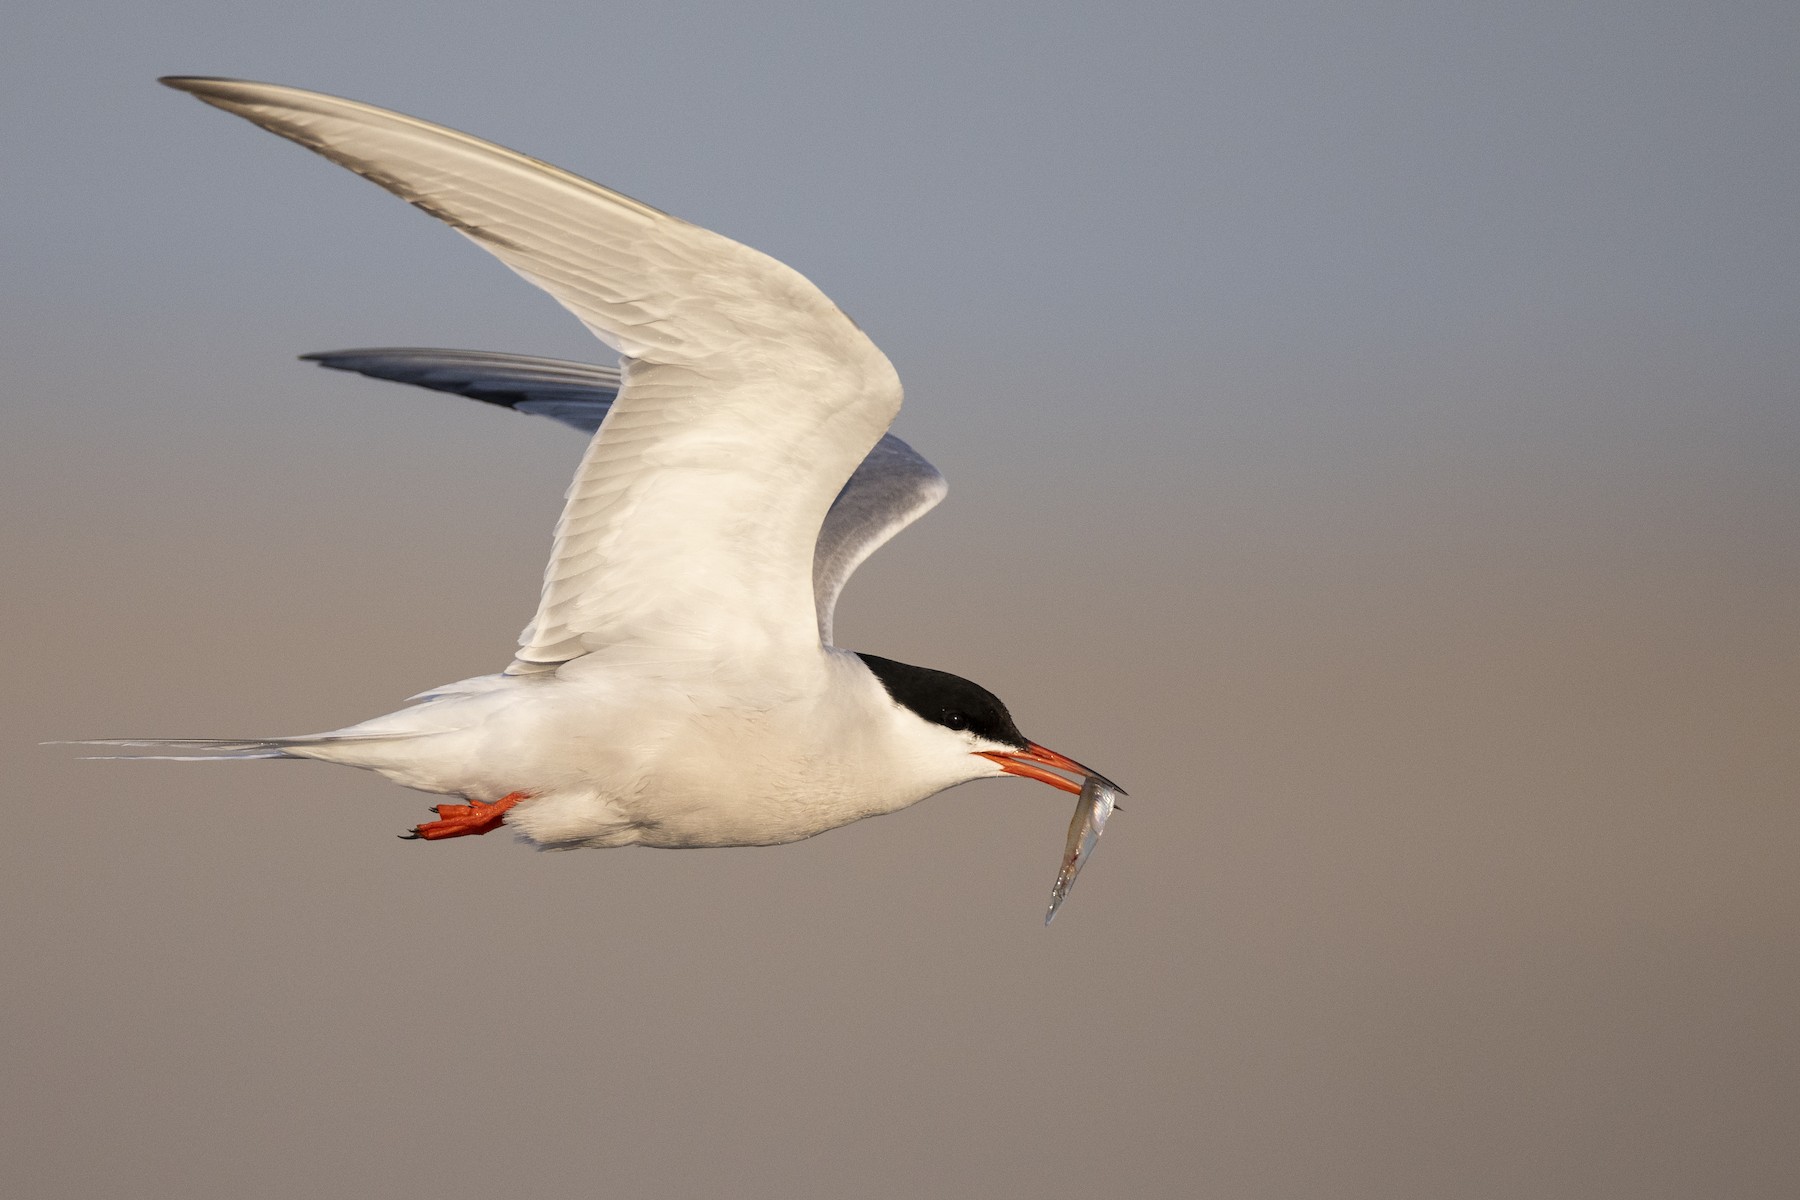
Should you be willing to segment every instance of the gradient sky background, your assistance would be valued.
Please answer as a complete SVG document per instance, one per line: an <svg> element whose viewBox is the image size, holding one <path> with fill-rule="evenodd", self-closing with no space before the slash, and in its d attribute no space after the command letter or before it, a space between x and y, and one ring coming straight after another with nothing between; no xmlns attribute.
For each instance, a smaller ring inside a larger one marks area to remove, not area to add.
<svg viewBox="0 0 1800 1200"><path fill-rule="evenodd" d="M1772 1197L1800 1194L1800 812L1795 690L1800 643L1800 9L1791 3L755 4L95 3L14 5L0 49L8 400L0 451L10 796L1 866L0 1192L33 1197L591 1196ZM170 72L265 78L392 106L536 154L772 253L812 277L885 347L909 387L898 430L946 470L951 499L862 570L839 611L844 644L969 675L1006 697L1029 734L1116 775L1133 794L1054 929L1039 926L1069 810L1048 788L993 782L778 850L534 855L501 836L428 846L396 840L430 801L368 776L312 764L86 764L47 737L301 733L376 714L423 687L500 667L526 618L578 438L548 423L296 364L302 351L411 343L604 358L573 320L471 245L342 170L151 81Z"/></svg>

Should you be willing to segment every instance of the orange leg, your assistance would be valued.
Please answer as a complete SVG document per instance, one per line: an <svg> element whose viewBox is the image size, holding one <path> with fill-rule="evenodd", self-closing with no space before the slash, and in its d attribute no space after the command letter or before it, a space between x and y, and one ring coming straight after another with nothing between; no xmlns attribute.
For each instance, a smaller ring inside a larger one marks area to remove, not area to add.
<svg viewBox="0 0 1800 1200"><path fill-rule="evenodd" d="M446 804L435 806L432 810L440 816L439 820L419 825L411 832L400 837L410 840L438 840L455 837L485 834L502 826L505 812L521 801L529 798L528 793L514 792L493 803L485 803L475 800L465 805Z"/></svg>

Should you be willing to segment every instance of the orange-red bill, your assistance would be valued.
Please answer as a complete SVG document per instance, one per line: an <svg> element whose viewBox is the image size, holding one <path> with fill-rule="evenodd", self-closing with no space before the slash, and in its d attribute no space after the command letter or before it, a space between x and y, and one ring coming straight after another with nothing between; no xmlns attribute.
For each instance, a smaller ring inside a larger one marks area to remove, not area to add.
<svg viewBox="0 0 1800 1200"><path fill-rule="evenodd" d="M1072 759L1035 743L1028 742L1026 750L1019 752L976 752L981 756L998 764L1005 773L1039 781L1072 794L1079 794L1082 789L1082 781L1089 777L1099 779L1121 794L1125 793L1102 776ZM1072 773L1080 778L1073 779L1046 768Z"/></svg>

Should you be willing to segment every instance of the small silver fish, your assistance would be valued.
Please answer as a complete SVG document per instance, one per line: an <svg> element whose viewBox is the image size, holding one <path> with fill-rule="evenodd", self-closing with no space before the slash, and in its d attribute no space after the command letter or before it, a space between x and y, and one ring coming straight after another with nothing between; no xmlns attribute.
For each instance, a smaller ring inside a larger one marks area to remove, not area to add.
<svg viewBox="0 0 1800 1200"><path fill-rule="evenodd" d="M1045 922L1048 927L1072 888L1077 875L1090 857L1121 792L1114 784L1099 775L1088 775L1085 780L1077 802L1068 833L1061 869L1054 885Z"/></svg>

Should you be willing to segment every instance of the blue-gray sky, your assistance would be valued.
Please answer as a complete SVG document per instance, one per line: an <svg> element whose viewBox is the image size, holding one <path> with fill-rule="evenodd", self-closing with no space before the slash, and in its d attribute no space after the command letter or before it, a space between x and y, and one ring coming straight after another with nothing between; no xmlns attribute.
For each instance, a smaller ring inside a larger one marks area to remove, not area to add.
<svg viewBox="0 0 1800 1200"><path fill-rule="evenodd" d="M113 3L19 6L0 45L8 395L0 457L15 780L1 875L9 989L0 1182L32 1196L590 1195L1781 1196L1800 1186L1795 736L1800 567L1800 9L1777 3L1042 5ZM151 81L170 72L250 77L340 93L456 126L550 160L774 254L817 281L888 350L909 388L899 428L951 476L951 500L863 569L839 618L847 644L969 674L1008 698L1027 733L1121 777L1133 794L1054 930L1037 928L1067 813L1046 789L984 784L798 846L758 852L532 855L500 838L424 847L394 841L426 798L324 767L82 764L29 743L69 735L294 733L365 717L428 685L498 667L530 609L558 498L580 447L561 429L295 364L302 351L406 343L603 357L574 321L471 245L340 169Z"/></svg>

